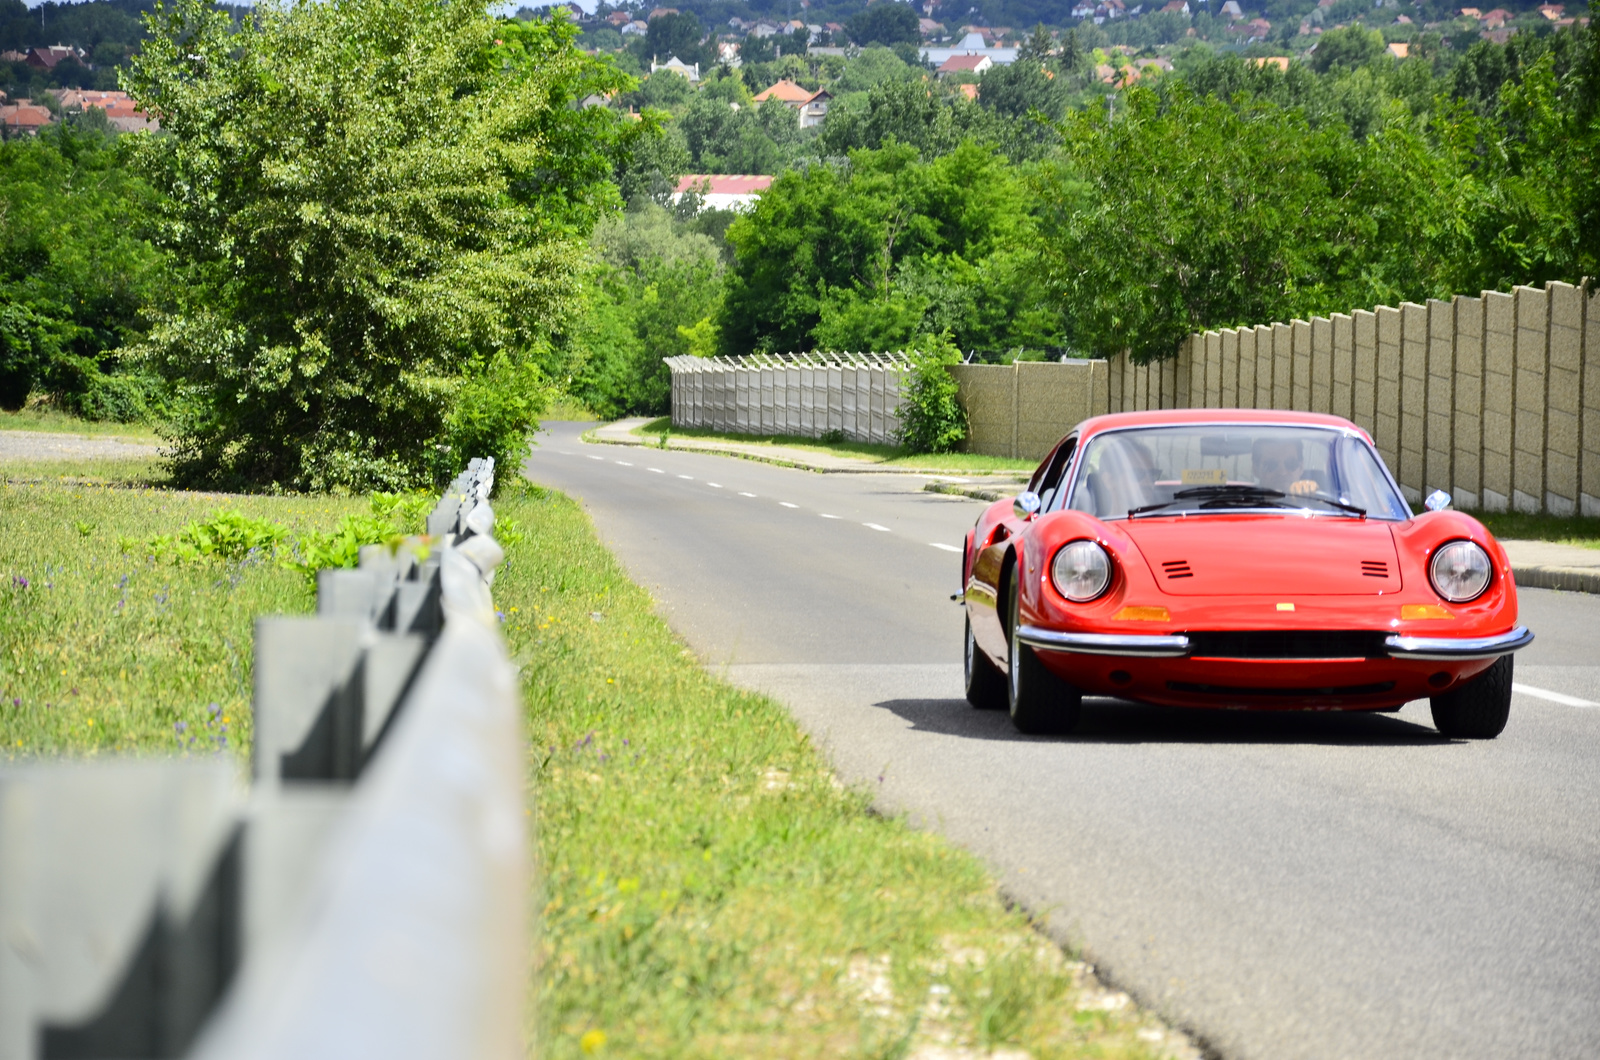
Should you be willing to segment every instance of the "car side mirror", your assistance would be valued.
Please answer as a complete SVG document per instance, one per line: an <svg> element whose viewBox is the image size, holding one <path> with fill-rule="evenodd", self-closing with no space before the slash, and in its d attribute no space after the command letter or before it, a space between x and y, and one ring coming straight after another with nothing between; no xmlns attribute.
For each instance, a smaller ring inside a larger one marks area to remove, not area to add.
<svg viewBox="0 0 1600 1060"><path fill-rule="evenodd" d="M1435 490L1424 500L1424 506L1430 511L1439 511L1449 508L1452 502L1451 494L1441 490Z"/></svg>
<svg viewBox="0 0 1600 1060"><path fill-rule="evenodd" d="M1025 490L1019 494L1014 502L1013 510L1017 518L1023 521L1029 521L1037 514L1042 505L1041 498L1034 492Z"/></svg>

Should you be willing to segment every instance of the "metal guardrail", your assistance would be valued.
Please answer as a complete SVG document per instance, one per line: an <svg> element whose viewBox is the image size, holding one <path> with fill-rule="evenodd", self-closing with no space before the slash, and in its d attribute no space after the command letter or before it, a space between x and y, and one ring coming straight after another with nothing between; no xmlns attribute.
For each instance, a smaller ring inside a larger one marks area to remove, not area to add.
<svg viewBox="0 0 1600 1060"><path fill-rule="evenodd" d="M521 1052L526 866L521 732L515 677L499 633L488 586L504 554L493 538L493 461L474 459L428 517L428 535L393 553L382 545L363 549L357 569L319 572L317 616L261 618L256 627L254 781L246 791L231 763L151 760L29 764L0 770L0 1060L79 1058L503 1057Z"/></svg>

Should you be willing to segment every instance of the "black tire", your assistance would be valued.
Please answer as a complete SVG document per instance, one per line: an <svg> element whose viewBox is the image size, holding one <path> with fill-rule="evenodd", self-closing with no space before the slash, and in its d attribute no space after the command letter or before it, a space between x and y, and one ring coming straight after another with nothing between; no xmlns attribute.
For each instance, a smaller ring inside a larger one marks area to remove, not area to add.
<svg viewBox="0 0 1600 1060"><path fill-rule="evenodd" d="M1045 667L1031 647L1021 642L1017 634L1020 624L1018 592L1014 578L1010 593L1010 621L1007 629L1009 648L1008 700L1011 720L1018 731L1030 735L1052 734L1070 732L1076 725L1080 716L1082 695L1078 689L1063 681Z"/></svg>
<svg viewBox="0 0 1600 1060"><path fill-rule="evenodd" d="M1513 669L1513 656L1505 655L1496 660L1486 671L1468 683L1430 699L1432 715L1436 727L1443 736L1462 739L1493 739L1501 733L1507 724L1512 693Z"/></svg>
<svg viewBox="0 0 1600 1060"><path fill-rule="evenodd" d="M964 670L965 697L974 708L985 710L1003 709L1009 704L1005 677L983 651L976 644L969 615L965 624Z"/></svg>

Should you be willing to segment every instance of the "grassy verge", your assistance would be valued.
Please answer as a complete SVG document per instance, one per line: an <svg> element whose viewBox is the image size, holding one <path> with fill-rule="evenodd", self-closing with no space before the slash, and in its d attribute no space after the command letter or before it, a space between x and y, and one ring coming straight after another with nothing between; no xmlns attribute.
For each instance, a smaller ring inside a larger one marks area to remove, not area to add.
<svg viewBox="0 0 1600 1060"><path fill-rule="evenodd" d="M150 444L160 441L147 424L93 421L80 418L47 406L31 406L15 412L0 411L0 430L18 430L73 434L97 437L110 437Z"/></svg>
<svg viewBox="0 0 1600 1060"><path fill-rule="evenodd" d="M1600 550L1600 518L1576 516L1564 517L1524 513L1471 511L1471 515L1483 523L1496 538L1508 540L1537 540L1568 544Z"/></svg>
<svg viewBox="0 0 1600 1060"><path fill-rule="evenodd" d="M866 792L842 789L784 709L767 699L740 691L708 674L656 616L647 594L629 582L575 503L532 489L500 507L529 531L494 584L508 642L524 676L543 883L543 942L537 987L538 1049L552 1059L602 1053L632 1057L902 1057L933 1047L952 1057L1005 1048L1036 1057L1158 1055L1162 1049L1159 1029L1083 979L1082 971L1008 909L980 863L942 839L872 813Z"/></svg>
<svg viewBox="0 0 1600 1060"><path fill-rule="evenodd" d="M774 446L858 457L880 465L957 472L1032 472L1039 462L967 453L909 454L902 447L880 444L847 441L825 442L816 438L780 435L755 435L717 432L709 429L673 427L669 417L662 417L637 427L631 432L644 438L679 437L753 445Z"/></svg>
<svg viewBox="0 0 1600 1060"><path fill-rule="evenodd" d="M39 485L46 484L81 487L109 487L159 489L168 485L168 473L164 463L158 458L109 458L95 459L73 458L69 460L40 460L0 459L0 480L11 485Z"/></svg>
<svg viewBox="0 0 1600 1060"><path fill-rule="evenodd" d="M50 475L31 476L8 464L0 488L0 747L5 754L181 751L242 753L250 737L252 623L258 614L309 611L315 601L302 576L258 555L235 563L214 559L179 564L123 552L118 539L169 534L223 506L288 525L292 533L330 528L343 513L365 510L363 499L238 497L128 488L139 468L50 464Z"/></svg>

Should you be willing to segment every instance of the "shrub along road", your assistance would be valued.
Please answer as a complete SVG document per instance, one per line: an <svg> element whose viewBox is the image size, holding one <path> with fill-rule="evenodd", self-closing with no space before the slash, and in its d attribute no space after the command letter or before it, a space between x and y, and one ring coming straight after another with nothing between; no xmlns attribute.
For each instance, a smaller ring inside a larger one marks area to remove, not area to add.
<svg viewBox="0 0 1600 1060"><path fill-rule="evenodd" d="M1518 658L1518 691L1508 731L1493 743L1444 743L1429 725L1426 702L1387 716L1180 712L1091 700L1076 737L1018 738L1003 716L972 711L960 697L957 547L981 504L922 492L915 477L818 475L700 454L583 445L576 425L554 425L526 464L529 478L579 497L630 574L654 593L665 616L710 666L783 700L823 745L845 781L875 786L880 806L942 831L989 861L1010 891L1116 981L1232 1058L1592 1056L1600 1047L1600 832L1600 665L1600 597L1525 589L1522 616L1541 639Z"/></svg>

